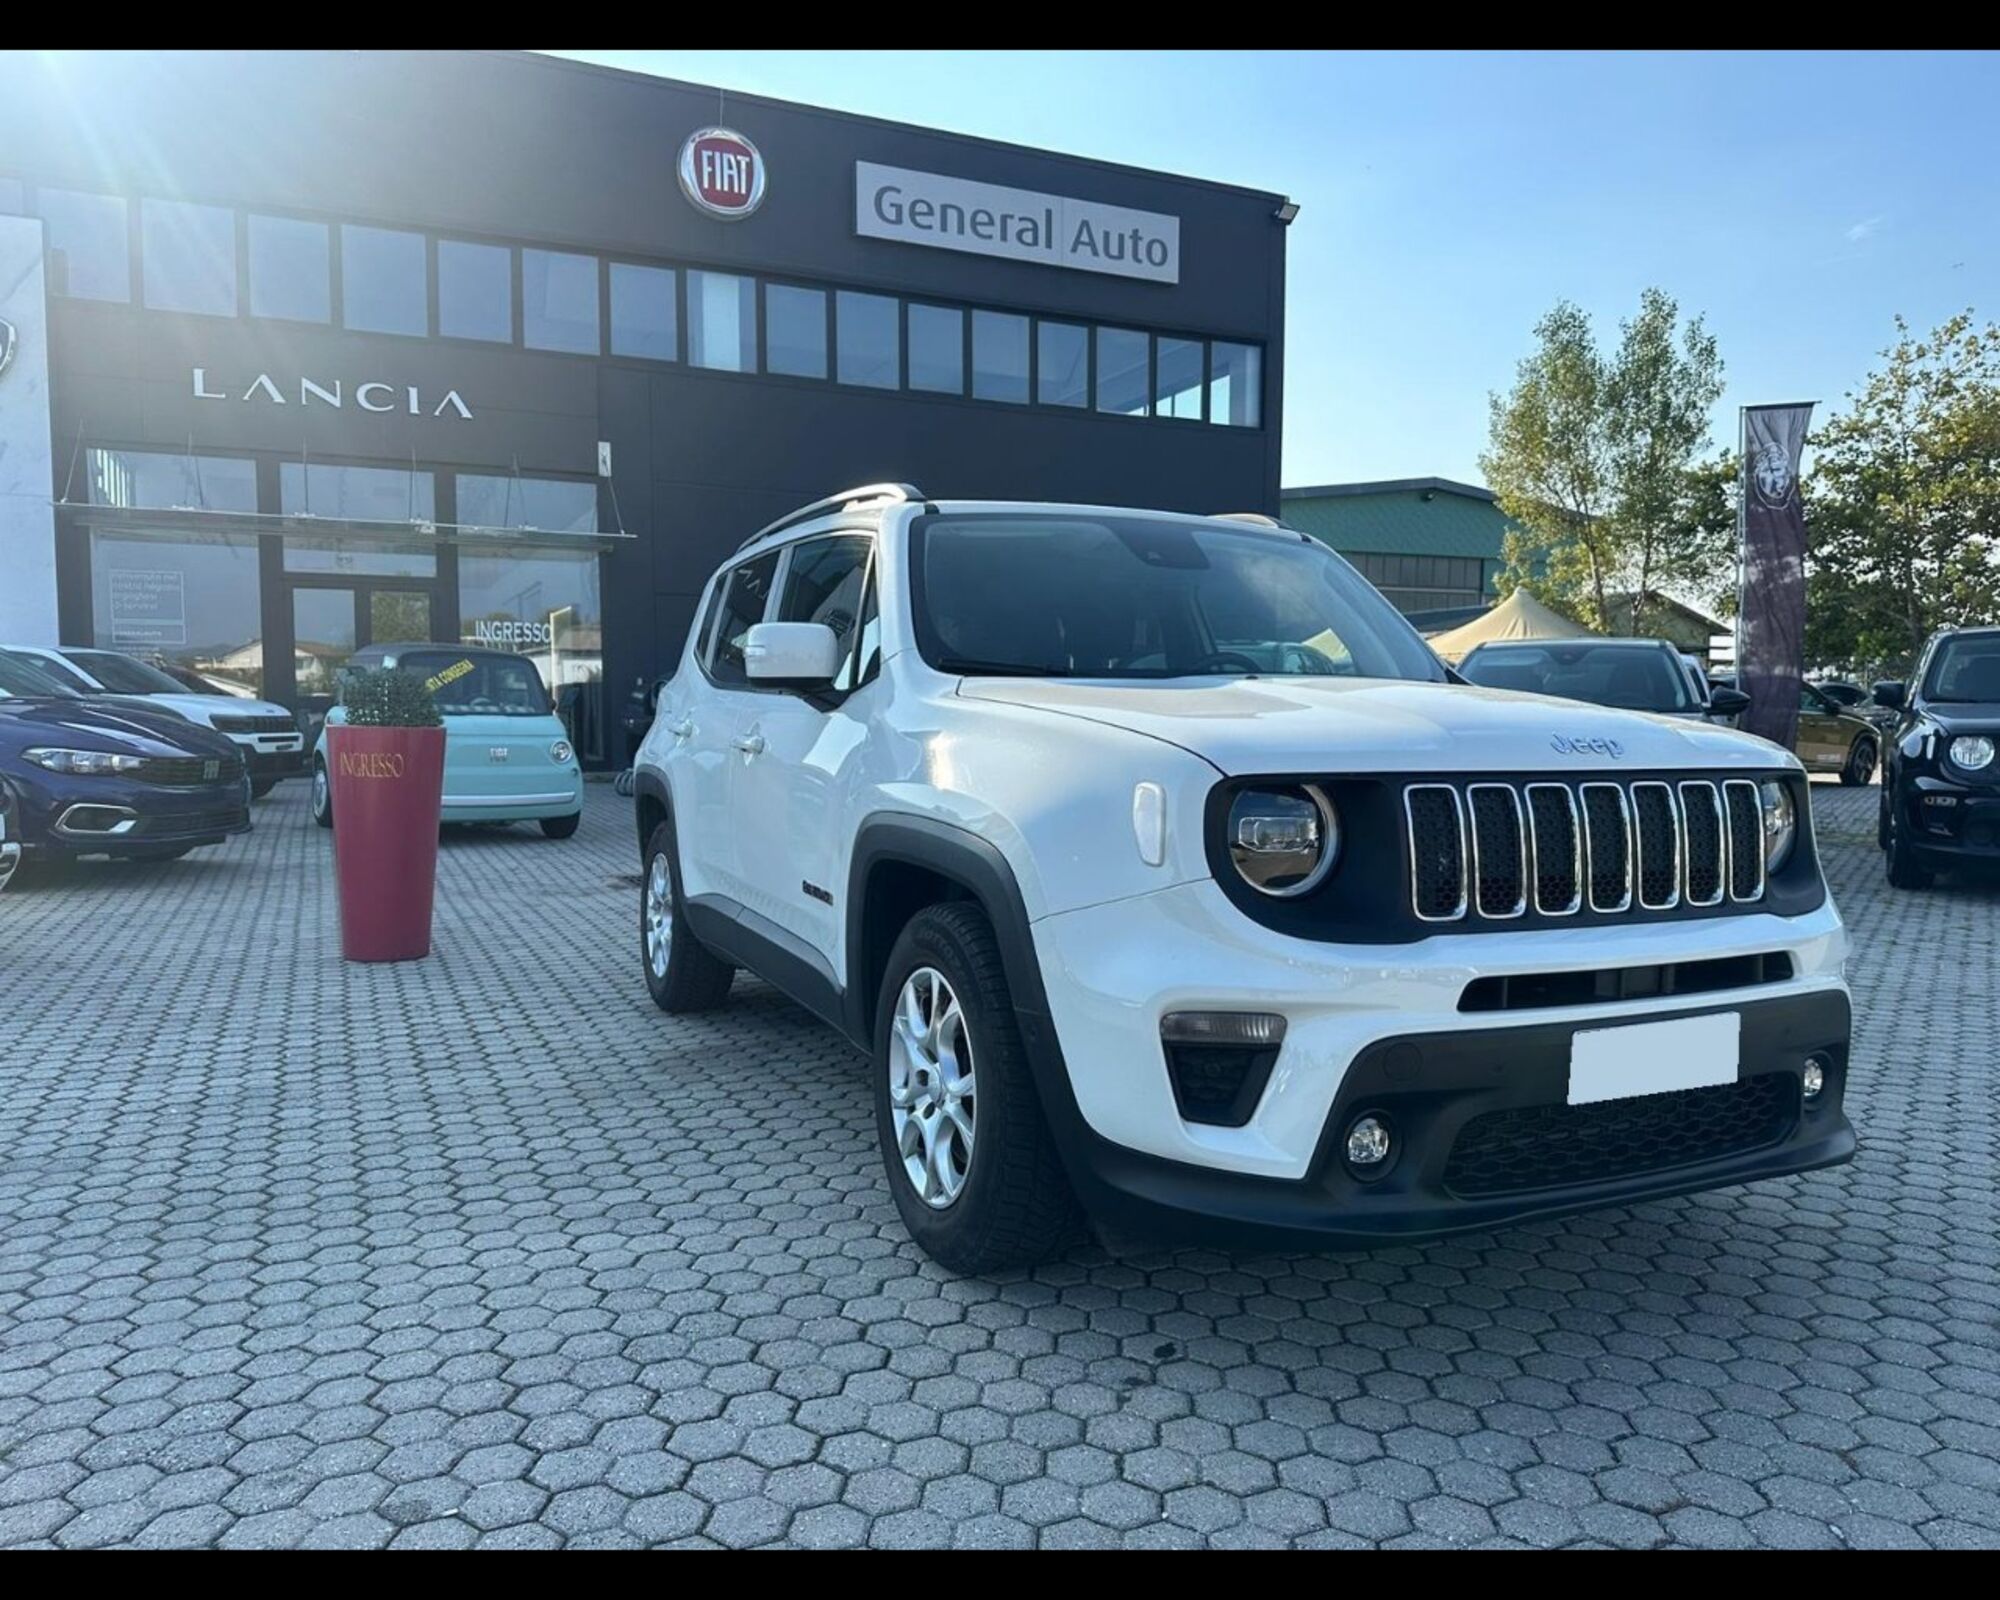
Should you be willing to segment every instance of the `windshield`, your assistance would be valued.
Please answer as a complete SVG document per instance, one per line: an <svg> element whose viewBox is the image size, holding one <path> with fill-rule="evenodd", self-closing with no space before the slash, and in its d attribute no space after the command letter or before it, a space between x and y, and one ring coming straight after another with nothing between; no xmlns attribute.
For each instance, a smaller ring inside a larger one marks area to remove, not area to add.
<svg viewBox="0 0 2000 1600"><path fill-rule="evenodd" d="M1926 695L1934 701L1977 703L2000 703L2000 632L1958 635L1941 642L1928 675Z"/></svg>
<svg viewBox="0 0 2000 1600"><path fill-rule="evenodd" d="M33 658L10 651L0 651L0 697L53 698L75 698L75 693L37 666Z"/></svg>
<svg viewBox="0 0 2000 1600"><path fill-rule="evenodd" d="M78 650L70 653L78 665L111 692L130 695L179 694L185 691L173 678L134 658L112 651Z"/></svg>
<svg viewBox="0 0 2000 1600"><path fill-rule="evenodd" d="M1676 657L1664 649L1605 643L1552 641L1544 643L1479 647L1461 663L1459 670L1470 682L1487 687L1537 693L1624 709L1659 712L1683 711L1698 708L1694 692Z"/></svg>
<svg viewBox="0 0 2000 1600"><path fill-rule="evenodd" d="M550 702L534 664L525 657L485 653L411 652L402 656L397 665L424 678L440 715L468 715L544 716L550 713Z"/></svg>
<svg viewBox="0 0 2000 1600"><path fill-rule="evenodd" d="M927 663L943 671L1001 675L1135 679L1257 675L1338 676L1443 681L1442 668L1407 623L1366 581L1324 547L1287 531L1109 515L984 514L922 518L913 532L913 594L918 645Z"/></svg>
<svg viewBox="0 0 2000 1600"><path fill-rule="evenodd" d="M76 695L97 695L105 692L65 661L44 654L10 651L10 657L37 674L52 681L65 690Z"/></svg>

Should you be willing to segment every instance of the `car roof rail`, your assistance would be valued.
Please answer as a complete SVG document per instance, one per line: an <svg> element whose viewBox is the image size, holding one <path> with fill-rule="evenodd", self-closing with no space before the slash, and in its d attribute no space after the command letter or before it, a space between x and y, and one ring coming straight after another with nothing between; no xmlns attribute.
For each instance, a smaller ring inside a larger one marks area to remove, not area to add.
<svg viewBox="0 0 2000 1600"><path fill-rule="evenodd" d="M1277 519L1262 513L1244 511L1213 513L1214 520L1229 520L1276 528L1281 528L1285 526Z"/></svg>
<svg viewBox="0 0 2000 1600"><path fill-rule="evenodd" d="M739 551L785 529L822 515L870 504L924 502L928 497L918 487L907 483L886 482L860 486L828 496L780 517L747 538L738 547Z"/></svg>

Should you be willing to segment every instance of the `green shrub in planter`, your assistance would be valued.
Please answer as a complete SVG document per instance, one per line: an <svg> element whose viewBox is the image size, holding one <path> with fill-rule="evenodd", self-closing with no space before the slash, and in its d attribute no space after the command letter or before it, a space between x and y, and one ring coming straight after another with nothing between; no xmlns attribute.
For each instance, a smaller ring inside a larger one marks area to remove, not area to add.
<svg viewBox="0 0 2000 1600"><path fill-rule="evenodd" d="M341 699L348 727L435 727L443 725L425 677L402 669L362 670L351 672L344 682Z"/></svg>

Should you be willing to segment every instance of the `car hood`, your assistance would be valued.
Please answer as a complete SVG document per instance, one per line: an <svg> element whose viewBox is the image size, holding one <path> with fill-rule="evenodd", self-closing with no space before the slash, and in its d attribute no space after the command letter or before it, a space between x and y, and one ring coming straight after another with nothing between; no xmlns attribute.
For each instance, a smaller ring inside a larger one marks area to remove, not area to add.
<svg viewBox="0 0 2000 1600"><path fill-rule="evenodd" d="M1619 770L1797 766L1789 755L1765 740L1697 721L1617 710L1569 700L1470 686L1327 677L1273 677L1159 685L1009 678L965 679L961 696L1083 718L1149 735L1200 755L1227 775L1330 771L1472 773L1562 770Z"/></svg>
<svg viewBox="0 0 2000 1600"><path fill-rule="evenodd" d="M2000 726L2000 702L1939 702L1925 701L1921 707L1925 717L1947 733L1991 733Z"/></svg>
<svg viewBox="0 0 2000 1600"><path fill-rule="evenodd" d="M10 755L36 746L58 746L156 756L222 754L235 748L226 738L198 725L147 710L138 710L104 700L58 699L0 699L0 751Z"/></svg>
<svg viewBox="0 0 2000 1600"><path fill-rule="evenodd" d="M290 720L291 714L281 706L259 700L190 693L184 694L162 693L143 696L145 702L177 713L205 726L211 726L214 716L279 716Z"/></svg>

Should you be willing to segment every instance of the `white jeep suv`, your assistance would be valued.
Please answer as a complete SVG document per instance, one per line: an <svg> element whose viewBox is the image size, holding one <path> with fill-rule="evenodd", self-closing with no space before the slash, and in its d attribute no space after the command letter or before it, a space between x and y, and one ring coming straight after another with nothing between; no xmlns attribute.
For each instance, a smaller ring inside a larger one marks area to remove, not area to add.
<svg viewBox="0 0 2000 1600"><path fill-rule="evenodd" d="M1390 604L1326 547L1262 517L1201 517L1083 506L932 501L905 485L837 494L762 529L713 578L635 765L643 966L652 998L669 1012L719 1005L741 965L817 1013L869 1054L880 1143L897 1208L916 1241L949 1267L976 1272L1029 1262L1063 1243L1085 1215L1112 1244L1157 1237L1353 1248L1727 1184L1847 1161L1856 1141L1842 1108L1850 1029L1842 927L1819 870L1801 766L1770 743L1705 725L1457 684Z"/></svg>

